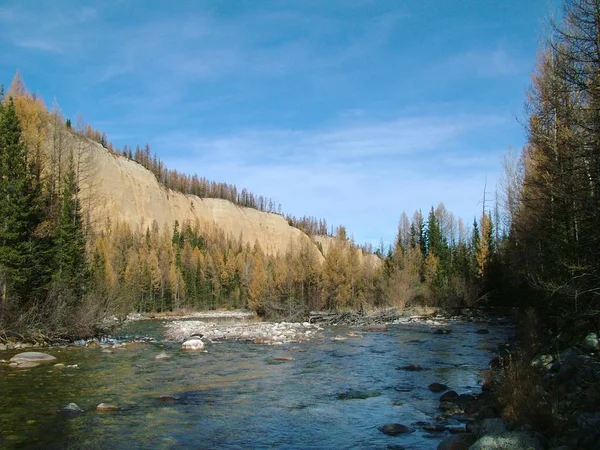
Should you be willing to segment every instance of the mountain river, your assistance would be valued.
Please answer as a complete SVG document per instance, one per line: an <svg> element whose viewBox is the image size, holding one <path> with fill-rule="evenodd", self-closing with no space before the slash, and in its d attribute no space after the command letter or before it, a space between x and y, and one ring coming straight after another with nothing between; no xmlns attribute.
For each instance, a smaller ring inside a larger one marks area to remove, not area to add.
<svg viewBox="0 0 600 450"><path fill-rule="evenodd" d="M129 323L103 345L77 345L57 348L0 351L0 359L7 360L20 351L38 350L51 354L68 367L58 368L50 364L27 369L14 369L0 362L0 448L97 449L248 449L271 448L302 449L382 449L391 448L434 449L447 433L430 433L420 428L417 422L436 423L440 395L427 390L431 382L443 383L458 392L479 392L485 370L498 345L514 334L510 322L499 319L472 321L458 319L446 322L418 321L389 325L388 332L363 332L360 327L337 326L327 327L307 342L265 345L239 341L207 342L206 353L180 350L180 342L164 341L164 320L147 320ZM377 428L387 423L401 423L414 428L415 432L393 437L383 433ZM84 412L67 414L61 410L70 402L76 403ZM118 406L116 411L96 412L96 406L103 402ZM419 364L424 370L412 372L398 369L409 364ZM434 334L437 328L450 328L451 334ZM154 359L161 351L169 355L169 359ZM451 419L441 423L447 425L461 425ZM490 334L477 334L480 328L487 328Z"/></svg>

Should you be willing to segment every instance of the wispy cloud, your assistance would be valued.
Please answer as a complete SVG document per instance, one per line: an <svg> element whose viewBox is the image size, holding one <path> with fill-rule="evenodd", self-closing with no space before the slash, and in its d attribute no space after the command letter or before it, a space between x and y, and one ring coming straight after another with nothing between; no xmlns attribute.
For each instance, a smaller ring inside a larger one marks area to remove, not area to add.
<svg viewBox="0 0 600 450"><path fill-rule="evenodd" d="M56 53L63 53L74 50L81 42L81 26L97 18L97 12L93 7L75 5L71 8L61 9L51 2L28 7L22 3L0 7L0 23L8 37L16 46L38 51Z"/></svg>
<svg viewBox="0 0 600 450"><path fill-rule="evenodd" d="M333 223L343 223L364 240L378 241L380 237L391 239L400 213L404 208L408 212L435 205L441 201L458 214L468 216L477 206L486 174L494 177L500 152L493 148L475 149L465 146L463 138L475 129L497 132L507 123L499 117L470 115L453 117L412 117L367 124L345 124L321 130L247 130L225 136L203 137L194 134L164 135L155 142L160 148L172 148L166 164L185 172L196 171L210 178L232 182L262 194L270 195L283 204L285 210L300 215L307 214L325 217ZM446 149L443 156L438 153L441 146ZM477 149L479 156L472 155ZM480 155L487 150L487 156Z"/></svg>
<svg viewBox="0 0 600 450"><path fill-rule="evenodd" d="M481 78L491 78L513 76L522 73L530 68L530 64L520 60L506 49L501 46L494 48L484 48L469 50L455 55L448 58L441 63L441 67L445 75L456 76L474 75Z"/></svg>

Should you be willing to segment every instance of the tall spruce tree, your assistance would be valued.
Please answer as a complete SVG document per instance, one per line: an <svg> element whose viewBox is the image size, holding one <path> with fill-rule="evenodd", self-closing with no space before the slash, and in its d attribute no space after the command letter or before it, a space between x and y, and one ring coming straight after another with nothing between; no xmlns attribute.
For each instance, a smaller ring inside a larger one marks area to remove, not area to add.
<svg viewBox="0 0 600 450"><path fill-rule="evenodd" d="M83 293L88 275L88 268L85 251L86 244L79 201L77 179L73 155L71 155L68 169L63 181L61 213L59 219L56 240L56 268L55 281L59 290L66 289L78 299Z"/></svg>
<svg viewBox="0 0 600 450"><path fill-rule="evenodd" d="M21 139L21 129L12 98L10 98L0 110L0 279L3 302L15 298L24 301L30 299L30 290L36 276L34 268L34 232L40 217L33 178L27 160L27 150Z"/></svg>

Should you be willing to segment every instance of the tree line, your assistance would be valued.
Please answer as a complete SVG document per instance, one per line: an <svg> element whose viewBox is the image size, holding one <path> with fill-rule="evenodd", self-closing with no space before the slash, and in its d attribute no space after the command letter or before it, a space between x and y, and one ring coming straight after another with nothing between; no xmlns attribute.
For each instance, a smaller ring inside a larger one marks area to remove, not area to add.
<svg viewBox="0 0 600 450"><path fill-rule="evenodd" d="M89 270L86 255L86 245L78 186L80 161L74 149L56 152L56 147L46 144L52 140L48 134L51 130L51 117L41 100L27 93L21 79L17 75L6 95L0 89L0 292L0 324L10 323L13 328L20 329L43 324L60 331L73 327L83 334L90 333L89 329L80 327L79 307L88 293L86 288Z"/></svg>
<svg viewBox="0 0 600 450"><path fill-rule="evenodd" d="M533 306L563 335L576 335L588 329L598 330L600 326L600 63L600 4L593 0L569 0L564 3L564 19L559 22L552 22L551 33L541 51L526 102L528 141L520 154L506 160L503 187L507 226L509 231L501 243L500 262L495 268L497 299L502 302L512 298L516 304Z"/></svg>

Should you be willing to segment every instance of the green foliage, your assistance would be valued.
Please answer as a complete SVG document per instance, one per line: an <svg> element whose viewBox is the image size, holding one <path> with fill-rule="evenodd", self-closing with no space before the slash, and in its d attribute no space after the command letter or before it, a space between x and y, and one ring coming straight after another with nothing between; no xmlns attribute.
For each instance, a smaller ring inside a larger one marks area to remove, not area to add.
<svg viewBox="0 0 600 450"><path fill-rule="evenodd" d="M79 298L84 294L88 271L86 256L86 242L84 234L79 201L74 160L72 155L63 182L63 188L61 202L62 204L55 241L55 259L56 269L54 280L61 288L67 289Z"/></svg>
<svg viewBox="0 0 600 450"><path fill-rule="evenodd" d="M36 197L37 193L27 160L27 150L21 141L21 129L12 98L0 110L0 270L4 300L13 296L24 301L28 296L28 291L36 275L33 271L35 251L33 233L39 222L39 211Z"/></svg>

